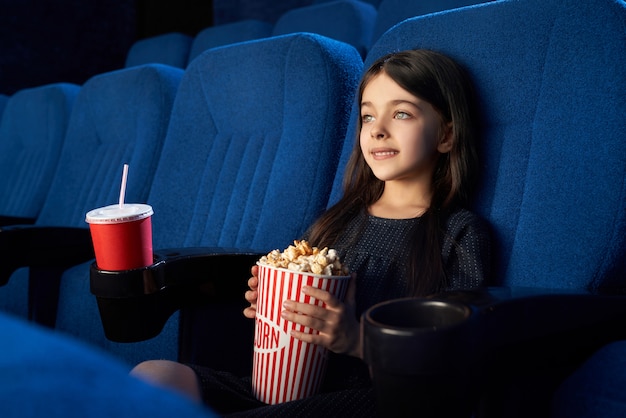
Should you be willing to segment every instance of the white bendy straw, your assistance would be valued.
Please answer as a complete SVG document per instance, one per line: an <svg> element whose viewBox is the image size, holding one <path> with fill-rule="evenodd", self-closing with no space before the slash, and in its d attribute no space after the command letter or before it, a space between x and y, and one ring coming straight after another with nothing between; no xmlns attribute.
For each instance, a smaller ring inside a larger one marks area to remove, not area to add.
<svg viewBox="0 0 626 418"><path fill-rule="evenodd" d="M128 172L129 165L128 164L124 164L123 168L123 172L121 186L119 200L119 206L121 210L123 208L125 195L126 187Z"/></svg>

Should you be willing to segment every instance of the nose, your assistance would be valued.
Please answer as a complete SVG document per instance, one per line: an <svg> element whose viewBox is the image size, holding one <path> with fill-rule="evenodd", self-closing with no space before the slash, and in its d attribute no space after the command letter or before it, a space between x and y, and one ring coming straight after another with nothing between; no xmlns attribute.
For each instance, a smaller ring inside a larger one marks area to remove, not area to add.
<svg viewBox="0 0 626 418"><path fill-rule="evenodd" d="M375 121L371 127L370 131L370 135L372 139L375 139L380 140L386 138L387 134L383 124L378 121Z"/></svg>

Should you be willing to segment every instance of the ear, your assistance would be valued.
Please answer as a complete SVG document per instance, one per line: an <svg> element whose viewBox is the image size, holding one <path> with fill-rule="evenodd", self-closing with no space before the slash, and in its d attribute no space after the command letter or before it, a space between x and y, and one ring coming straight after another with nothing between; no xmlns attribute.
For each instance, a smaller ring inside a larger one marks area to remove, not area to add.
<svg viewBox="0 0 626 418"><path fill-rule="evenodd" d="M442 154L450 152L453 146L454 138L452 124L452 122L448 122L443 128L442 136L437 146L438 152Z"/></svg>

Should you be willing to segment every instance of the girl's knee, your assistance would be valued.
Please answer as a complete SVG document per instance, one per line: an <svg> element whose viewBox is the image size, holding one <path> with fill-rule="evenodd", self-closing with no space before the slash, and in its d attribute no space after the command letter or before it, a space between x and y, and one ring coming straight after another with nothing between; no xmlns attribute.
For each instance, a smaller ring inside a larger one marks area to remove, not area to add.
<svg viewBox="0 0 626 418"><path fill-rule="evenodd" d="M156 385L169 388L174 389L187 395L197 401L201 401L201 395L199 387L199 383L195 372L189 367L183 364L167 360L149 360L140 363L133 368L129 374Z"/></svg>
<svg viewBox="0 0 626 418"><path fill-rule="evenodd" d="M138 364L131 370L130 374L138 376L152 376L157 377L162 375L166 376L170 374L176 373L178 369L178 365L182 366L184 365L167 360L148 360L142 362Z"/></svg>

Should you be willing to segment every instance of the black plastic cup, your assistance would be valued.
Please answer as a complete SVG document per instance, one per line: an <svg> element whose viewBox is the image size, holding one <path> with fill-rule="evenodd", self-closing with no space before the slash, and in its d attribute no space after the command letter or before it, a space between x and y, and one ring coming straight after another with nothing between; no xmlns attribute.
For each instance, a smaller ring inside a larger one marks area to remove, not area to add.
<svg viewBox="0 0 626 418"><path fill-rule="evenodd" d="M373 306L363 314L362 323L363 353L365 362L369 365L377 402L379 416L386 417L420 416L454 417L470 415L468 386L470 377L470 360L472 353L470 318L473 311L467 305L456 302L412 298L387 301Z"/></svg>

